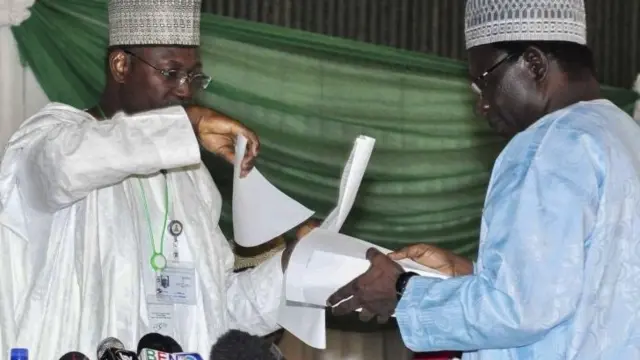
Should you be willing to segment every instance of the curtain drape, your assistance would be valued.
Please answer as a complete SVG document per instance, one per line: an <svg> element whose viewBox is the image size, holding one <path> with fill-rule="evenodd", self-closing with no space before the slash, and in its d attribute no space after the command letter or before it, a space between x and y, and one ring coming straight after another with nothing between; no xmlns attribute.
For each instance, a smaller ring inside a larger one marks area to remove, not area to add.
<svg viewBox="0 0 640 360"><path fill-rule="evenodd" d="M261 24L202 14L202 55L206 70L215 79L200 101L251 126L261 135L263 149L257 165L266 177L284 191L323 216L335 204L341 169L356 135L366 134L378 140L355 207L343 231L393 249L411 242L428 241L470 256L476 251L479 219L486 184L493 159L504 143L474 117L465 64L451 60ZM106 0L40 0L31 8L32 16L13 30L22 56L32 69L49 98L79 107L90 106L95 102L103 86L107 36ZM225 194L230 194L230 168L207 156L206 161ZM631 112L637 95L630 90L606 89L607 96ZM225 220L229 220L228 201Z"/></svg>
<svg viewBox="0 0 640 360"><path fill-rule="evenodd" d="M23 120L34 113L47 102L46 97L36 81L32 72L22 66L14 38L11 31L11 26L19 24L29 16L28 8L33 4L34 0L4 0L0 5L0 136L0 149L4 147L5 142L18 127Z"/></svg>

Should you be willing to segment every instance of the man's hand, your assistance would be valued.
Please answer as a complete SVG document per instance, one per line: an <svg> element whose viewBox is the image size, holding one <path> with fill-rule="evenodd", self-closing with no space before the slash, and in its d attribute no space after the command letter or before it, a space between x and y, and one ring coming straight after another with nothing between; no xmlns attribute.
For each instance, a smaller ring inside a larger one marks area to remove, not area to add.
<svg viewBox="0 0 640 360"><path fill-rule="evenodd" d="M311 219L299 226L296 232L296 241L288 242L284 251L282 255L282 268L283 272L286 271L292 253L299 240L321 224L318 221Z"/></svg>
<svg viewBox="0 0 640 360"><path fill-rule="evenodd" d="M241 165L241 177L246 176L253 167L254 160L258 154L260 144L257 135L252 131L237 121L233 120L210 109L198 106L190 106L185 109L193 127L196 135L201 145L207 150L217 155L222 157L232 164L235 162L235 146L237 135L243 135L247 140L247 149Z"/></svg>
<svg viewBox="0 0 640 360"><path fill-rule="evenodd" d="M398 302L396 290L396 283L400 274L404 272L401 266L392 260L386 255L374 248L370 248L367 252L366 256L371 264L369 269L364 273L334 293L329 299L328 304L333 307L333 313L336 315L344 315L361 308L360 320L367 321L376 316L379 322L386 322L394 312ZM339 303L341 305L334 306Z"/></svg>
<svg viewBox="0 0 640 360"><path fill-rule="evenodd" d="M415 244L389 254L390 258L396 261L408 258L420 264L438 271L444 274L452 277L469 275L473 274L473 263L467 259L456 255L449 251L427 244Z"/></svg>

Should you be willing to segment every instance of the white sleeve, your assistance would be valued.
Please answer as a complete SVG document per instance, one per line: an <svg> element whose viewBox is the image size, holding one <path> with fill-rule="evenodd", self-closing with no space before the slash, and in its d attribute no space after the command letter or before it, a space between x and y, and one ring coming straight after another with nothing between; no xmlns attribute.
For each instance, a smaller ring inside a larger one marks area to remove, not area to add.
<svg viewBox="0 0 640 360"><path fill-rule="evenodd" d="M83 198L94 190L115 184L132 175L141 175L150 174L163 170L200 163L200 152L198 143L191 124L184 109L177 106L133 115L118 114L110 120L96 121L88 118L72 121L65 119L59 114L44 114L29 125L37 129L39 136L25 151L24 160L18 174L19 185L21 192L32 206L42 211L52 212L65 207ZM39 121L44 126L38 127Z"/></svg>
<svg viewBox="0 0 640 360"><path fill-rule="evenodd" d="M280 301L282 295L283 277L281 262L281 251L256 267L239 273L230 273L227 282L227 306L233 328L247 332L257 336L263 336L279 329L277 319Z"/></svg>

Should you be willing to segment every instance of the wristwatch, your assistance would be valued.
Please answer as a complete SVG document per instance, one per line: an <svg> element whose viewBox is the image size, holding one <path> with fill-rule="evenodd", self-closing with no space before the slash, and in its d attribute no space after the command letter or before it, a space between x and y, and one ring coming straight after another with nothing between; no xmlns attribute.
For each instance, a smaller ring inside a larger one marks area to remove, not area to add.
<svg viewBox="0 0 640 360"><path fill-rule="evenodd" d="M414 272L405 272L400 274L396 282L396 291L398 300L400 300L404 292L409 281L413 276L415 276L420 275Z"/></svg>

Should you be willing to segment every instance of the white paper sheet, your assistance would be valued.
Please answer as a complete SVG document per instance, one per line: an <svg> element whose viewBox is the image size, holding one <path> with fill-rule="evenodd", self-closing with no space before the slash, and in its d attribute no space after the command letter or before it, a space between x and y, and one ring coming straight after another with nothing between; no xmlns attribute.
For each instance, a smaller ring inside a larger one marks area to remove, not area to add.
<svg viewBox="0 0 640 360"><path fill-rule="evenodd" d="M325 306L319 306L294 302L286 300L286 292L284 284L283 286L278 318L278 324L309 346L319 349L326 349L326 333ZM286 283L286 273L283 281Z"/></svg>
<svg viewBox="0 0 640 360"><path fill-rule="evenodd" d="M370 159L375 143L375 139L361 135L355 141L354 146L345 166L342 175L337 205L329 215L325 219L321 227L328 230L339 232L347 217L353 205L362 180Z"/></svg>
<svg viewBox="0 0 640 360"><path fill-rule="evenodd" d="M314 212L305 207L279 190L273 185L254 167L245 178L240 178L240 171L241 161L244 157L247 141L243 136L239 135L236 144L234 170L232 205L234 236L234 241L242 247L254 247L270 241L303 222L312 216Z"/></svg>
<svg viewBox="0 0 640 360"><path fill-rule="evenodd" d="M371 264L365 258L367 249L374 247L386 254L392 251L362 240L328 230L317 228L308 234L294 249L290 262L298 264L302 271L288 274L286 281L287 291L287 300L313 305L321 306L325 305L328 297L340 288L367 270ZM439 278L446 278L446 276L410 260L403 260L398 263L407 271L414 271L423 276Z"/></svg>
<svg viewBox="0 0 640 360"><path fill-rule="evenodd" d="M286 291L299 292L299 297L304 296L301 287L294 287L287 289L287 274L285 274L282 299L278 318L280 325L311 347L322 349L326 349L325 308L324 304L320 306L295 302L286 300ZM320 227L327 230L337 233L344 223L352 207L375 144L375 139L365 136L359 136L355 141L352 151L343 170L338 197L337 205ZM290 262L287 273L295 273L306 270L301 262Z"/></svg>

